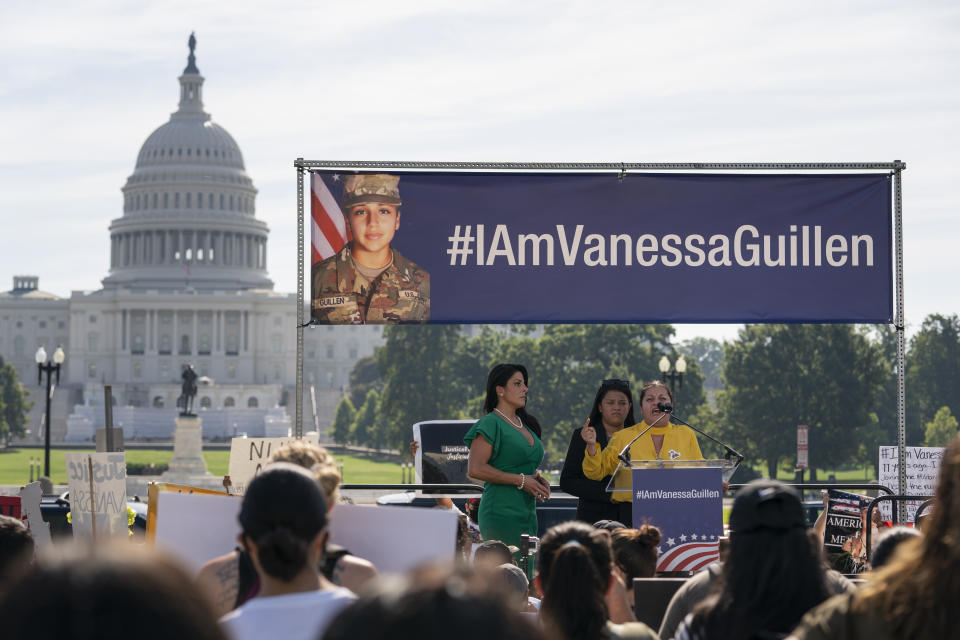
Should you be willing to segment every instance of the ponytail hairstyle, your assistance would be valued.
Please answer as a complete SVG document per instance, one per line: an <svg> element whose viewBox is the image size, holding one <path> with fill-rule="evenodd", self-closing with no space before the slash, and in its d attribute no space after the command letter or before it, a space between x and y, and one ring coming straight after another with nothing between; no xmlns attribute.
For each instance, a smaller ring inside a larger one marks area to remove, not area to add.
<svg viewBox="0 0 960 640"><path fill-rule="evenodd" d="M567 640L579 640L599 637L609 617L605 599L611 576L611 552L606 533L598 530L583 522L571 521L556 525L546 533L541 541L537 562L540 584L543 591L543 598L540 611L547 623Z"/></svg>
<svg viewBox="0 0 960 640"><path fill-rule="evenodd" d="M615 563L625 575L627 589L632 588L634 578L652 577L655 575L658 556L658 546L661 540L661 532L657 527L645 524L638 529L617 529L611 533L613 554Z"/></svg>
<svg viewBox="0 0 960 640"><path fill-rule="evenodd" d="M505 387L509 379L517 372L521 373L525 385L529 385L527 369L523 365L517 364L507 364L501 363L493 367L488 376L486 387L486 394L484 404L484 413L491 413L498 404L498 395L496 391L497 386ZM526 411L525 407L516 409L516 416L540 438L541 434L541 427L537 419Z"/></svg>
<svg viewBox="0 0 960 640"><path fill-rule="evenodd" d="M271 577L288 582L308 566L309 546L327 524L327 510L323 492L310 472L299 466L288 463L273 463L251 481L244 496L239 519L245 541L255 546L262 570Z"/></svg>

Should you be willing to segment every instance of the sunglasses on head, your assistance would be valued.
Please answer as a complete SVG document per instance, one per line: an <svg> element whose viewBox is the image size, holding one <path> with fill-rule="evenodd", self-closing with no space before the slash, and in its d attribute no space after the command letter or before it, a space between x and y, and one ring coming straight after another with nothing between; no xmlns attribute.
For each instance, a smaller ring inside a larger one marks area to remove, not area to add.
<svg viewBox="0 0 960 640"><path fill-rule="evenodd" d="M628 389L630 389L629 381L617 379L606 379L602 381L601 386L606 387L618 387Z"/></svg>

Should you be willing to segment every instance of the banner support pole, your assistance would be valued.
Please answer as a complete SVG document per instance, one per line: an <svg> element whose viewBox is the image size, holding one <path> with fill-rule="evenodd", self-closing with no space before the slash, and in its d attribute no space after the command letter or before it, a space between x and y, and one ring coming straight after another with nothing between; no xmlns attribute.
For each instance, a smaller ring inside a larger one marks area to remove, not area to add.
<svg viewBox="0 0 960 640"><path fill-rule="evenodd" d="M899 463L898 472L899 485L901 493L907 493L906 466L905 384L905 332L903 264L902 213L902 170L899 166L893 172L894 192L894 200L896 287L897 307L895 321L897 336L897 379L898 459ZM907 522L907 504L902 501L897 505L900 522ZM899 159L896 164L901 165Z"/></svg>
<svg viewBox="0 0 960 640"><path fill-rule="evenodd" d="M298 239L297 264L297 312L296 377L294 436L297 440L303 438L303 342L304 320L304 181L303 158L298 158L295 164L297 175L297 201L298 223L297 229Z"/></svg>

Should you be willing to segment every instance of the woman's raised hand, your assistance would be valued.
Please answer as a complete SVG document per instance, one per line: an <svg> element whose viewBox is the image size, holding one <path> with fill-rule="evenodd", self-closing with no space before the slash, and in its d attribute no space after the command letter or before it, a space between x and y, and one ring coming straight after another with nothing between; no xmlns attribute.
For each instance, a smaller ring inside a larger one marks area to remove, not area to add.
<svg viewBox="0 0 960 640"><path fill-rule="evenodd" d="M584 424L581 431L581 436L587 445L593 444L595 445L597 441L597 437L595 428L591 426L590 427L589 418Z"/></svg>
<svg viewBox="0 0 960 640"><path fill-rule="evenodd" d="M597 438L596 429L590 425L588 418L581 430L581 436L586 444L586 452L591 456L597 455Z"/></svg>

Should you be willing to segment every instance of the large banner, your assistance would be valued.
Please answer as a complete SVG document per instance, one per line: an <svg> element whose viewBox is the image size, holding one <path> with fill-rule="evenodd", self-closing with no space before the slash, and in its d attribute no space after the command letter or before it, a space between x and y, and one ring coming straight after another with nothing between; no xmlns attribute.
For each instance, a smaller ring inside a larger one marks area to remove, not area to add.
<svg viewBox="0 0 960 640"><path fill-rule="evenodd" d="M312 318L316 323L460 323L891 322L893 301L890 175L650 174L564 174L317 171L311 174L312 256Z"/></svg>

